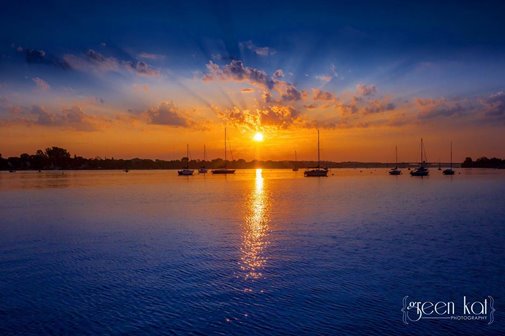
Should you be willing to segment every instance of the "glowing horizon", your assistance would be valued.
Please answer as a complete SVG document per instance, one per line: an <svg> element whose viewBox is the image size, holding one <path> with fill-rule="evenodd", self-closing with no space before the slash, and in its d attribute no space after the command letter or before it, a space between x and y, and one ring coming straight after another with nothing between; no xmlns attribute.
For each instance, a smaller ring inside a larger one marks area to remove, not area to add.
<svg viewBox="0 0 505 336"><path fill-rule="evenodd" d="M180 159L184 155L186 143L190 144L193 158L203 157L203 146L207 145L207 158L223 157L223 129L226 125L234 158L270 160L292 160L295 149L300 160L315 160L316 154L315 128L321 129L321 154L323 160L335 161L390 162L394 160L394 147L398 145L399 161L417 161L419 138L424 137L430 161L448 161L450 141L454 143L454 161L461 162L466 157L504 157L505 95L505 39L496 28L493 10L481 9L470 23L462 13L452 13L451 6L439 4L399 8L398 17L408 17L414 12L420 17L429 17L434 5L441 16L421 26L403 20L391 21L387 14L364 15L353 4L301 4L290 7L287 23L281 25L273 13L285 9L282 4L270 4L273 8L267 13L256 7L250 9L240 4L195 3L182 5L173 12L160 3L156 9L132 6L117 17L118 30L107 19L117 8L109 3L93 16L97 27L89 27L89 36L82 36L82 26L67 27L60 17L80 22L80 13L95 9L84 2L55 14L41 5L8 4L0 31L2 39L11 43L0 47L0 131L3 136L0 153L5 157L28 153L51 146L65 147L73 154L89 157ZM132 16L145 19L134 30L128 25ZM28 24L18 29L16 19L22 16ZM306 28L295 29L289 25L307 22ZM47 29L36 33L41 21ZM252 18L259 13L263 13L260 21ZM234 22L230 27L223 27L224 22ZM469 9L479 5L461 4ZM444 19L448 14L453 20L449 23ZM180 26L187 28L188 32L181 32Z"/></svg>

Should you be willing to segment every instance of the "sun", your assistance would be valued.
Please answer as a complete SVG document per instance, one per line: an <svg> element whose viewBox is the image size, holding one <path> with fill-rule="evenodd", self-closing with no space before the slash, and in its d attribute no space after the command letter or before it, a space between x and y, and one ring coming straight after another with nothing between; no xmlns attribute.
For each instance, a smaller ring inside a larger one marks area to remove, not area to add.
<svg viewBox="0 0 505 336"><path fill-rule="evenodd" d="M262 142L264 139L264 137L262 133L260 132L256 132L253 137L253 140L257 142Z"/></svg>

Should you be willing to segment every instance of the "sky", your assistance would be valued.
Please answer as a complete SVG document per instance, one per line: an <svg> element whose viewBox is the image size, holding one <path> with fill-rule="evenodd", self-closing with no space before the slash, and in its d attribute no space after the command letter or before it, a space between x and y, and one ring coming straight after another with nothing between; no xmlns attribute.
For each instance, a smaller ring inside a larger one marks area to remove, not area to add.
<svg viewBox="0 0 505 336"><path fill-rule="evenodd" d="M505 3L498 1L289 1L144 1L140 2L48 1L12 1L1 4L0 25L0 154L7 157L55 145L66 148L73 154L94 157L178 159L185 155L187 143L192 158L202 158L205 144L208 158L223 157L225 126L232 159L293 160L295 150L300 160L316 159L317 129L321 130L321 159L337 161L394 161L396 145L400 161L418 161L420 138L424 139L429 162L448 161L451 140L456 161L483 156L505 157ZM255 132L264 133L264 142L253 142Z"/></svg>

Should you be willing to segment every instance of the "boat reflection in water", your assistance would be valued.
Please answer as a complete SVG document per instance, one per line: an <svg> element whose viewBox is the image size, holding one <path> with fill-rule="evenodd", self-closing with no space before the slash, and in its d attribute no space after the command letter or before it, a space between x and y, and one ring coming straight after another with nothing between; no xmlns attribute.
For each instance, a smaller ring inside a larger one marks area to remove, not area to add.
<svg viewBox="0 0 505 336"><path fill-rule="evenodd" d="M241 270L245 272L245 279L258 279L262 277L262 271L266 263L267 259L265 251L268 244L268 235L270 216L270 197L268 191L265 191L264 184L264 180L262 174L262 169L256 169L255 187L251 192L247 204L246 215L244 219L242 236L241 259Z"/></svg>

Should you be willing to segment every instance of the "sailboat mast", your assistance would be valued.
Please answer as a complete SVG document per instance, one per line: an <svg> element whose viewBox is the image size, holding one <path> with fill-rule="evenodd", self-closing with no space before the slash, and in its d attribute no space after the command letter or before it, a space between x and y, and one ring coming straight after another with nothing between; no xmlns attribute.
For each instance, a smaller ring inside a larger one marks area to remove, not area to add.
<svg viewBox="0 0 505 336"><path fill-rule="evenodd" d="M224 152L225 156L224 154L225 158L225 168L227 165L227 161L226 163L227 159L227 137L226 132L227 134L226 126L225 128L225 133L224 137L225 147L225 154Z"/></svg>
<svg viewBox="0 0 505 336"><path fill-rule="evenodd" d="M317 130L318 134L318 164L317 168L320 168L320 142L319 129Z"/></svg>
<svg viewBox="0 0 505 336"><path fill-rule="evenodd" d="M189 169L189 144L187 144L187 157L186 155L187 160L186 169Z"/></svg>
<svg viewBox="0 0 505 336"><path fill-rule="evenodd" d="M422 165L423 161L423 138L421 138L421 161L420 161Z"/></svg>
<svg viewBox="0 0 505 336"><path fill-rule="evenodd" d="M452 160L453 162L452 155L452 142L451 140L450 147L450 167L452 170Z"/></svg>
<svg viewBox="0 0 505 336"><path fill-rule="evenodd" d="M204 143L204 150L203 163L202 167L205 168L206 166L206 146Z"/></svg>
<svg viewBox="0 0 505 336"><path fill-rule="evenodd" d="M397 168L398 166L398 157L397 146L395 146L395 162Z"/></svg>

